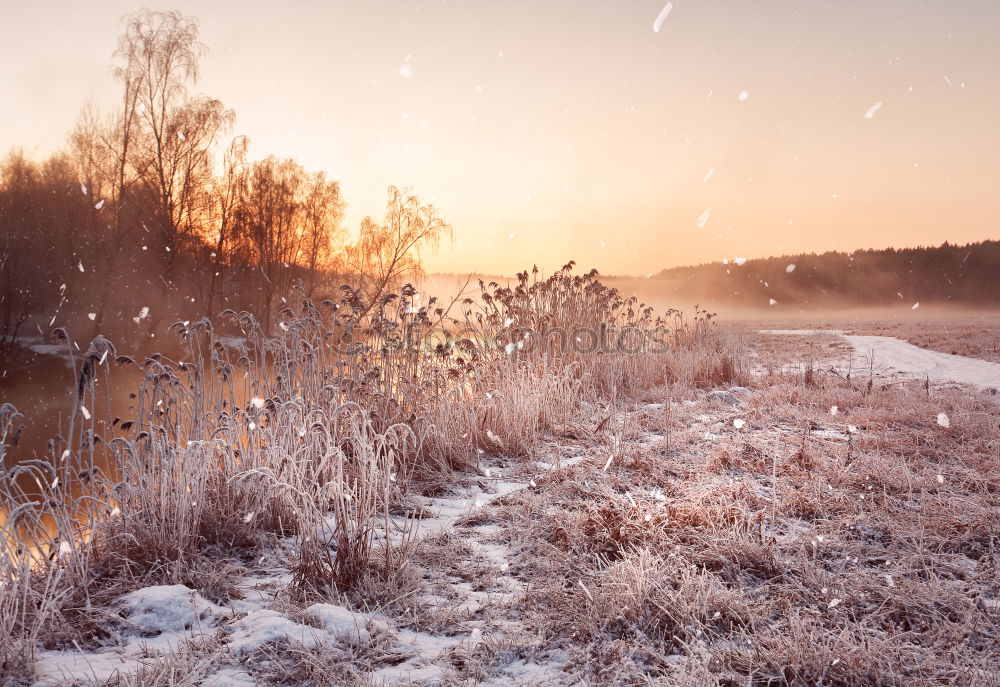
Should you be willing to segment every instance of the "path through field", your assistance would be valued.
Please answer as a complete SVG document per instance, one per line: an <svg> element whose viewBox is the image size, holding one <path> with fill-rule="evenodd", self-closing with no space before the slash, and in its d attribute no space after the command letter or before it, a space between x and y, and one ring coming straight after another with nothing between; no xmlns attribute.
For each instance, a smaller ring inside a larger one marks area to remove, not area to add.
<svg viewBox="0 0 1000 687"><path fill-rule="evenodd" d="M855 374L862 368L867 369L865 357L874 354L874 368L877 373L885 374L894 372L920 378L928 378L934 382L954 382L986 388L1000 388L1000 364L968 357L924 349L894 337L867 335L847 335L841 330L761 330L760 333L797 335L820 334L840 335L852 345L856 354L854 368Z"/></svg>

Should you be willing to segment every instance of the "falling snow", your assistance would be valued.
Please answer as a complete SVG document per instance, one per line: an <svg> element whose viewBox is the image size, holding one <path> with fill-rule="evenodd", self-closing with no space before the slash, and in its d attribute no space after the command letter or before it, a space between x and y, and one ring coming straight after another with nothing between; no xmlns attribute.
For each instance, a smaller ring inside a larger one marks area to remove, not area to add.
<svg viewBox="0 0 1000 687"><path fill-rule="evenodd" d="M408 55L405 59L403 65L399 69L399 75L403 78L409 78L413 76L413 70L410 61L413 55Z"/></svg>
<svg viewBox="0 0 1000 687"><path fill-rule="evenodd" d="M872 119L874 115L882 106L882 102L880 101L870 107L866 113L865 116L866 119Z"/></svg>
<svg viewBox="0 0 1000 687"><path fill-rule="evenodd" d="M657 33L660 32L662 25L672 10L673 6L672 2L667 2L654 21L653 26L653 31Z"/></svg>

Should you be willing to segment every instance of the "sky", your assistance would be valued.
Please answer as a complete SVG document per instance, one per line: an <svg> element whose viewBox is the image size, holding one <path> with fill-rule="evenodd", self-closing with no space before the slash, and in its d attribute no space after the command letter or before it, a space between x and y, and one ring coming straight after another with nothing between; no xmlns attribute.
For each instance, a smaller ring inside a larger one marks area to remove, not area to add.
<svg viewBox="0 0 1000 687"><path fill-rule="evenodd" d="M0 152L18 147L40 157L61 147L85 102L110 109L118 89L110 70L122 16L144 7L180 10L199 19L201 41L208 46L197 90L220 99L237 113L234 133L250 137L252 157L287 156L340 182L348 205L344 222L355 230L364 215L382 216L388 184L409 187L439 208L454 228L454 240L423 256L429 271L510 274L536 264L549 272L571 259L606 274L644 275L664 268L727 258L974 241L1000 237L1000 40L1000 2L992 0L675 0L656 32L664 1L472 0L175 1L162 6L124 0L0 2Z"/></svg>

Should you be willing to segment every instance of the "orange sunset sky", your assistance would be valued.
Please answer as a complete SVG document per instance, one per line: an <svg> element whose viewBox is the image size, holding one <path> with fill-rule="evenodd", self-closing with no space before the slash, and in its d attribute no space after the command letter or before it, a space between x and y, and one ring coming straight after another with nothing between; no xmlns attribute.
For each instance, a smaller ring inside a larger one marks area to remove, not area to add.
<svg viewBox="0 0 1000 687"><path fill-rule="evenodd" d="M537 263L549 271L571 258L606 273L644 274L670 266L741 256L969 241L1000 237L1000 3L996 0L773 0L675 0L657 32L653 24L665 6L660 0L496 2L470 0L275 2L174 1L151 9L178 9L199 18L205 54L199 88L236 110L235 133L250 136L253 156L290 156L341 181L351 228L366 214L382 215L387 184L409 186L441 208L455 229L455 241L424 257L430 271L510 273ZM118 89L109 69L123 14L139 10L145 2L0 1L0 151L18 147L39 156L61 147L85 101L109 108Z"/></svg>

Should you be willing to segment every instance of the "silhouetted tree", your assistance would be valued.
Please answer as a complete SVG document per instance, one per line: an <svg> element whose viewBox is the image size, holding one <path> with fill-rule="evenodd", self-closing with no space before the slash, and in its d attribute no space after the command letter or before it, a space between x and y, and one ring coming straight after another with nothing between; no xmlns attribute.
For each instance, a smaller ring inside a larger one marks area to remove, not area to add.
<svg viewBox="0 0 1000 687"><path fill-rule="evenodd" d="M398 287L404 280L414 278L421 273L420 252L422 248L438 245L444 236L451 236L452 228L440 215L434 206L423 204L418 196L408 190L389 186L385 220L381 224L367 216L362 222L359 239L347 252L347 271L356 278L357 284L362 290L369 309L389 290Z"/></svg>

